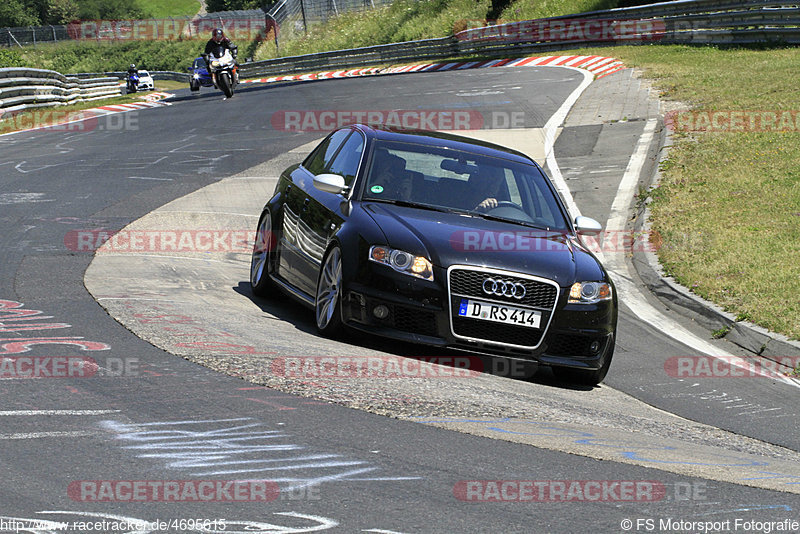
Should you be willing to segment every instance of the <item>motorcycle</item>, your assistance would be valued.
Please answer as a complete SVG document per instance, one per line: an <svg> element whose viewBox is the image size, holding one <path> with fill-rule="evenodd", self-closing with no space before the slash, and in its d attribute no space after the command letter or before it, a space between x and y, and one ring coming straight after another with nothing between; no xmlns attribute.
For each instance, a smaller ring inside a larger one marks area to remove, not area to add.
<svg viewBox="0 0 800 534"><path fill-rule="evenodd" d="M138 74L132 73L127 76L126 81L126 89L127 93L132 93L137 92L139 80Z"/></svg>
<svg viewBox="0 0 800 534"><path fill-rule="evenodd" d="M222 90L226 97L229 98L233 96L235 87L239 83L238 70L238 66L235 61L235 55L227 48L222 46L218 46L205 58L210 67L210 72L214 86Z"/></svg>

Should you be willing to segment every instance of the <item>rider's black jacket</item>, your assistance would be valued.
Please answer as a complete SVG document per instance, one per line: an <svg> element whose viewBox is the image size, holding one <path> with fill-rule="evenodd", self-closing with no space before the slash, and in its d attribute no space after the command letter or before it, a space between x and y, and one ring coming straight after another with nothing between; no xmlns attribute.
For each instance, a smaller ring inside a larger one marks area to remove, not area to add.
<svg viewBox="0 0 800 534"><path fill-rule="evenodd" d="M221 46L225 48L230 50L232 55L236 58L238 47L234 45L232 41L226 37L225 37L218 43L211 38L206 44L204 53L207 55L211 53L217 46Z"/></svg>

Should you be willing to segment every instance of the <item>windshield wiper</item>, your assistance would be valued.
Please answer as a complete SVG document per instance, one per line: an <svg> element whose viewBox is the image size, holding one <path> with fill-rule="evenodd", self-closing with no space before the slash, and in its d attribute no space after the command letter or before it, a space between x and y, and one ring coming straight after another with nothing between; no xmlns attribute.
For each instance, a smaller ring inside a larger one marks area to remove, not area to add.
<svg viewBox="0 0 800 534"><path fill-rule="evenodd" d="M470 214L469 211L426 204L422 204L409 201L390 199L367 198L363 201L370 201L408 207L424 209L445 213Z"/></svg>
<svg viewBox="0 0 800 534"><path fill-rule="evenodd" d="M491 215L489 214L472 211L466 212L470 215L488 220L500 222L512 223L543 230L547 231L551 231L551 228L546 226L538 225L532 222L530 222Z"/></svg>

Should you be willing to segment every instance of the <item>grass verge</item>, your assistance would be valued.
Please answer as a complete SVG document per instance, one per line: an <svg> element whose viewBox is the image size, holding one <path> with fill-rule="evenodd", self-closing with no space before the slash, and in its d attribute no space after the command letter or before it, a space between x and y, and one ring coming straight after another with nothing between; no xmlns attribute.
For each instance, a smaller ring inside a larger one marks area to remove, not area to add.
<svg viewBox="0 0 800 534"><path fill-rule="evenodd" d="M199 12L201 6L199 0L137 0L143 11L153 18L160 18L193 16Z"/></svg>
<svg viewBox="0 0 800 534"><path fill-rule="evenodd" d="M651 221L662 242L657 254L666 272L687 288L743 319L800 340L800 296L793 291L800 279L800 96L794 73L800 58L799 48L753 49L721 49L714 47L642 46L595 49L591 51L620 58L629 66L640 67L662 93L662 98L686 103L694 112L689 117L730 117L737 112L759 119L765 112L784 119L773 122L744 120L739 126L723 119L717 131L704 131L702 120L690 124L697 131L675 131L669 155L663 166L661 183L652 192Z"/></svg>

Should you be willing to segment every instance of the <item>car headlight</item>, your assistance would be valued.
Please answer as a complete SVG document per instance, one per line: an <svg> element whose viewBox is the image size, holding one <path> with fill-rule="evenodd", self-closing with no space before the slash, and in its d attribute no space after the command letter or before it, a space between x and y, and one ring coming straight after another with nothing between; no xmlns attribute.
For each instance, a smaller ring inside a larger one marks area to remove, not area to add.
<svg viewBox="0 0 800 534"><path fill-rule="evenodd" d="M568 303L573 304L589 304L612 299L612 292L610 284L603 282L577 282L572 285L569 295Z"/></svg>
<svg viewBox="0 0 800 534"><path fill-rule="evenodd" d="M198 73L194 73L193 78L198 79L200 78L198 77L200 77Z"/></svg>
<svg viewBox="0 0 800 534"><path fill-rule="evenodd" d="M427 258L420 256L416 256L407 252L380 245L371 246L369 253L369 260L389 266L395 270L402 273L407 274L431 281L433 280L433 275L432 264Z"/></svg>

